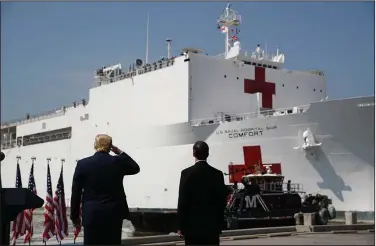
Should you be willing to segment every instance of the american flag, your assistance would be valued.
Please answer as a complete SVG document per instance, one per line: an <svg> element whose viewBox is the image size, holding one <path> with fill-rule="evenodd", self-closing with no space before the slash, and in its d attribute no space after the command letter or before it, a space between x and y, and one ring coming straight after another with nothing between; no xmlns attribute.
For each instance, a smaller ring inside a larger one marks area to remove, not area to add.
<svg viewBox="0 0 376 246"><path fill-rule="evenodd" d="M33 213L34 209L26 209L28 210L24 210L24 220L26 236L25 237L24 243L29 242L29 244L33 235L33 228L32 221ZM28 188L32 193L37 194L34 176L34 163L32 163L29 178Z"/></svg>
<svg viewBox="0 0 376 246"><path fill-rule="evenodd" d="M12 229L12 245L15 245L17 238L24 235L25 234L24 227L24 215L23 211L19 213L16 218L13 222ZM22 184L20 168L19 164L17 161L16 179L16 183L15 187L18 188L22 188Z"/></svg>
<svg viewBox="0 0 376 246"><path fill-rule="evenodd" d="M228 32L228 28L226 26L222 26L220 29L222 33L227 33Z"/></svg>
<svg viewBox="0 0 376 246"><path fill-rule="evenodd" d="M60 175L55 193L54 199L55 215L55 230L57 241L60 242L67 236L68 236L68 226L66 209L65 198L64 186L63 177L63 167L62 165Z"/></svg>
<svg viewBox="0 0 376 246"><path fill-rule="evenodd" d="M47 187L46 202L44 210L44 228L42 236L43 240L43 242L45 242L54 236L54 205L52 195L52 186L51 182L50 167L48 163L47 170Z"/></svg>
<svg viewBox="0 0 376 246"><path fill-rule="evenodd" d="M82 229L82 224L81 226L82 222L82 201L81 204L79 218L79 226L76 227L74 231L74 242L75 242L78 236Z"/></svg>

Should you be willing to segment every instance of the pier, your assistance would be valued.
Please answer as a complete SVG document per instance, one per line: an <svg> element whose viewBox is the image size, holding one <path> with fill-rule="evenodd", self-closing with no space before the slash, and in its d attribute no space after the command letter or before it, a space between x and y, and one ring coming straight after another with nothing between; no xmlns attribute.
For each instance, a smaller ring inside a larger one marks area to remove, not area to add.
<svg viewBox="0 0 376 246"><path fill-rule="evenodd" d="M344 220L336 220L332 221L327 225L314 225L310 219L310 215L306 213L303 217L303 225L280 227L254 228L250 229L232 230L223 231L221 239L221 245L248 245L252 244L259 245L310 245L314 244L321 245L335 244L340 245L374 245L374 232L375 226L373 222L369 221L358 221L355 213L347 212ZM168 235L154 235L138 232L134 232L134 229L128 221L124 221L123 226L123 236L122 245L184 245L184 240L175 233L171 233ZM39 211L34 214L34 236L31 245L43 245L40 235L43 227L43 219ZM68 220L69 226L69 236L63 240L62 245L83 245L83 233L82 231L74 243L73 237L73 227L70 220ZM51 238L46 245L59 245L55 239ZM23 238L19 238L16 245L29 245L23 243Z"/></svg>
<svg viewBox="0 0 376 246"><path fill-rule="evenodd" d="M222 237L221 240L220 245L315 245L334 245L332 244L341 245L374 245L375 241L375 236L373 228L372 230L346 231L334 231L315 233L274 233L266 234L244 235L229 237ZM169 242L151 243L129 244L127 239L123 239L123 245L172 245L177 246L184 245L184 243L180 238L180 241ZM74 244L73 239L64 240L63 245L83 245L82 238L79 238L75 244ZM50 240L46 245L57 245L56 241ZM41 245L41 242L33 242L32 245ZM22 243L18 243L18 245L23 245Z"/></svg>

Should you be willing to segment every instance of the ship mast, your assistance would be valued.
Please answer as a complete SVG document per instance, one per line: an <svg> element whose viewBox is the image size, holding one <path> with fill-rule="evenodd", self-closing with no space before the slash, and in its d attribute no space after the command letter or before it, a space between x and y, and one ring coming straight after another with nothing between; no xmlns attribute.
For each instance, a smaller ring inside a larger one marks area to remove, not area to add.
<svg viewBox="0 0 376 246"><path fill-rule="evenodd" d="M237 27L240 26L241 22L241 17L235 10L231 9L231 5L232 4L228 3L225 9L217 21L218 27L222 32L223 33L225 33L225 56L226 56L229 50L231 40L232 41L234 41L238 39L236 35L240 32L239 31ZM232 36L230 40L230 34L236 34Z"/></svg>
<svg viewBox="0 0 376 246"><path fill-rule="evenodd" d="M146 51L145 64L148 64L149 48L149 13L148 11L147 20L146 36Z"/></svg>

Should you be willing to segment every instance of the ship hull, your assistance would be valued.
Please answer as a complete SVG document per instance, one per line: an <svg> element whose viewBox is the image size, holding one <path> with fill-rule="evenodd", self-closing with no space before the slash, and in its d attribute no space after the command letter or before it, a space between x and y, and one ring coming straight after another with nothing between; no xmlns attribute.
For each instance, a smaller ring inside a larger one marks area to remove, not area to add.
<svg viewBox="0 0 376 246"><path fill-rule="evenodd" d="M61 165L61 158L65 158L64 170L67 204L70 204L70 189L76 161L93 153L93 142L95 134L102 132L110 134L116 143L131 155L140 164L141 170L139 175L125 177L124 186L130 207L138 214L133 220L143 220L138 212L146 213L150 212L150 216L169 217L163 212L176 210L180 172L193 164L192 145L197 140L207 141L211 149L208 163L228 174L230 161L236 164L246 164L247 158L262 164L279 163L286 180L301 184L307 193L318 192L329 196L338 211L354 211L365 212L373 216L374 203L374 96L348 99L319 102L310 104L307 111L288 115L263 117L251 116L247 119L239 121L196 126L192 126L190 122L171 125L129 129L113 126L90 128L72 135L71 139L3 150L7 157L2 164L3 187L14 187L16 168L16 156L19 155L23 182L27 182L32 156L36 156L35 175L38 194L43 197L46 189L46 158L51 157L51 173L53 186L56 185ZM303 139L302 134L307 128L321 145L307 150L302 150ZM260 148L262 160L253 159L244 153L244 147L256 147ZM228 184L230 179L226 175L225 179Z"/></svg>

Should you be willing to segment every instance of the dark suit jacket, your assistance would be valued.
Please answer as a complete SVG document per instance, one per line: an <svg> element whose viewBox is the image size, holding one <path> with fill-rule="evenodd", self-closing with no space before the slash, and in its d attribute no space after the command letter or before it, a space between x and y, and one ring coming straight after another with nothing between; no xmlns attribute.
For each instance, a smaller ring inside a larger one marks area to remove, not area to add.
<svg viewBox="0 0 376 246"><path fill-rule="evenodd" d="M206 161L199 161L194 165L182 171L181 175L179 191L178 208L178 222L180 226L180 229L184 235L207 234L220 234L224 223L224 211L226 204L226 200L227 190L224 181L223 173L211 166Z"/></svg>
<svg viewBox="0 0 376 246"><path fill-rule="evenodd" d="M96 225L104 223L109 223L114 220L124 219L129 215L129 211L123 185L123 179L125 175L133 175L139 173L140 169L137 163L131 157L124 153L120 155L113 156L105 152L97 152L92 156L78 161L75 171L72 183L71 204L71 210L70 217L72 221L76 221L79 217L81 198L82 194L82 222L84 226L92 225Z"/></svg>

